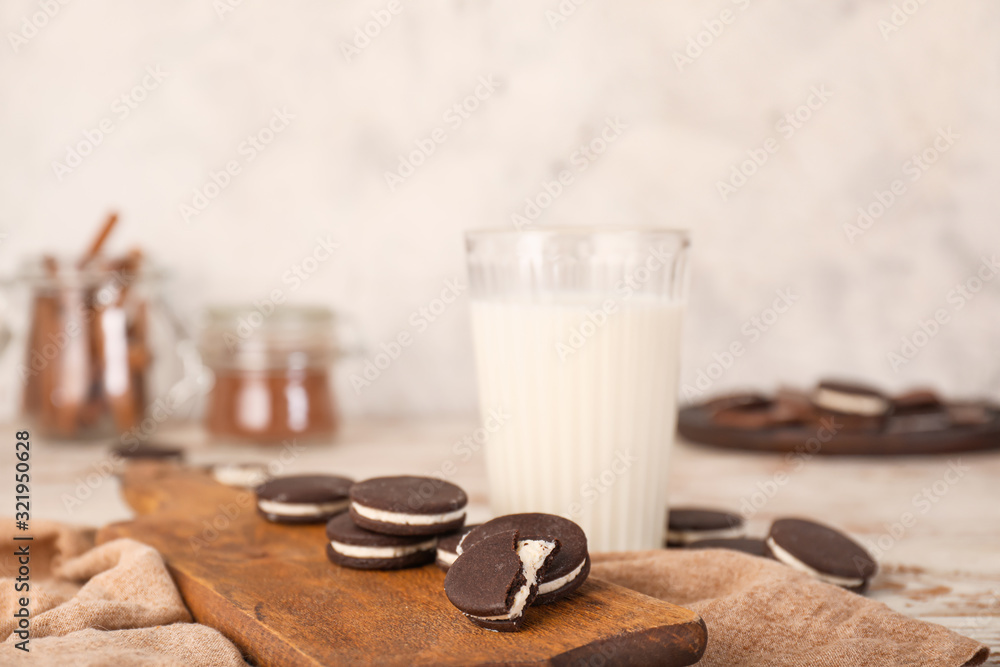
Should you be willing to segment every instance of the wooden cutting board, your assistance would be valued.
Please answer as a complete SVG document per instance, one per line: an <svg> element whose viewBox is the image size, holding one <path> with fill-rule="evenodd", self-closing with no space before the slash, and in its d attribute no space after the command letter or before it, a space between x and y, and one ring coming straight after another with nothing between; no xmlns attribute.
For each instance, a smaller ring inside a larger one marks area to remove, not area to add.
<svg viewBox="0 0 1000 667"><path fill-rule="evenodd" d="M255 663L266 666L369 664L390 665L690 665L701 659L707 640L705 624L695 612L592 578L574 595L557 603L531 609L523 631L499 634L475 627L448 602L443 590L444 573L434 566L391 572L362 571L339 567L326 560L324 526L288 526L268 523L255 512L253 492L222 486L201 470L162 463L132 463L123 477L124 498L139 516L133 521L109 525L98 534L99 542L130 536L159 549L195 619L224 633Z"/></svg>

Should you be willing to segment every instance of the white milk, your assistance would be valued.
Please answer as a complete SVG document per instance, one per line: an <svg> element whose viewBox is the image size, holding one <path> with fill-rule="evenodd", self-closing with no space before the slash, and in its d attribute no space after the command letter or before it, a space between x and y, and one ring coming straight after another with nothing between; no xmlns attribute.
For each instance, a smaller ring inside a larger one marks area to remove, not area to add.
<svg viewBox="0 0 1000 667"><path fill-rule="evenodd" d="M478 300L471 305L480 402L484 422L490 411L500 409L507 418L485 446L493 512L498 515L521 512L545 512L572 518L586 531L591 551L661 548L666 521L668 456L675 430L681 305L655 297L638 297L602 302L616 311L603 317L601 300L559 296L543 302Z"/></svg>

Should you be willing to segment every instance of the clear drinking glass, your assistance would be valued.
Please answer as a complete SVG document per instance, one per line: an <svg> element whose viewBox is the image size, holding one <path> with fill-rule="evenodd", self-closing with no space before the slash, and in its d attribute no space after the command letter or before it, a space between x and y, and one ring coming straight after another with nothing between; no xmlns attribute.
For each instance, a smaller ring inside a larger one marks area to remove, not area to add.
<svg viewBox="0 0 1000 667"><path fill-rule="evenodd" d="M472 231L466 237L472 304L472 322L482 420L491 434L485 449L492 508L495 513L544 512L565 516L582 525L593 551L661 548L667 512L667 466L676 420L681 313L685 299L687 232L667 229L610 227Z"/></svg>

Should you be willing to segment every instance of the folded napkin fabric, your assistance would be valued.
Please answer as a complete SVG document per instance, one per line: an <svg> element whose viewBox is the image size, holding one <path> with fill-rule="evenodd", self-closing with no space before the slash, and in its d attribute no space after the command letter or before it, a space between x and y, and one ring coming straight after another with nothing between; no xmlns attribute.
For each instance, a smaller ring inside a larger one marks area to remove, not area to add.
<svg viewBox="0 0 1000 667"><path fill-rule="evenodd" d="M774 561L722 549L689 550L672 549L664 550L593 554L591 575L693 610L701 615L708 629L708 645L699 667L843 667L848 666L883 667L972 667L983 664L989 655L988 647L941 626L907 617L878 602L828 584L823 583Z"/></svg>
<svg viewBox="0 0 1000 667"><path fill-rule="evenodd" d="M15 541L12 528L0 529L0 548L6 556L0 560L0 651L0 665L144 665L165 666L246 667L237 647L215 630L194 623L158 551L131 539L119 539L94 548L93 531L33 520L30 541ZM29 653L18 649L14 614L20 607L19 598L28 597L31 617ZM18 559L8 555L27 543L30 550L30 589L26 592L15 591ZM5 527L14 525L12 520L1 523Z"/></svg>

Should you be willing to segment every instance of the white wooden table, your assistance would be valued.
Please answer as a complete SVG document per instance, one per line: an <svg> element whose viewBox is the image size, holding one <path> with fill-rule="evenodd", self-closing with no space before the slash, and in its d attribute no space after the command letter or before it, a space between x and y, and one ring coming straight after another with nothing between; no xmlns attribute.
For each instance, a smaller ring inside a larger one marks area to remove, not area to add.
<svg viewBox="0 0 1000 667"><path fill-rule="evenodd" d="M906 614L939 623L988 644L995 651L987 665L1000 664L1000 453L909 459L845 459L817 457L800 464L780 456L734 453L679 443L671 460L671 502L725 508L750 514L750 533L764 535L771 520L783 516L805 516L840 526L872 546L882 567L869 595ZM369 420L349 422L334 444L285 449L212 445L196 426L164 427L155 437L157 442L178 444L189 449L188 460L194 464L228 461L274 462L285 473L323 470L340 472L357 478L394 473L432 474L441 470L470 493L470 523L488 518L486 479L481 453L466 462L452 451L454 444L477 428L474 418L413 421ZM33 453L33 517L96 525L131 517L120 497L117 479L105 473L109 443L36 443ZM4 474L0 484L1 497L12 498L11 475ZM13 460L3 460L3 470L11 469Z"/></svg>

